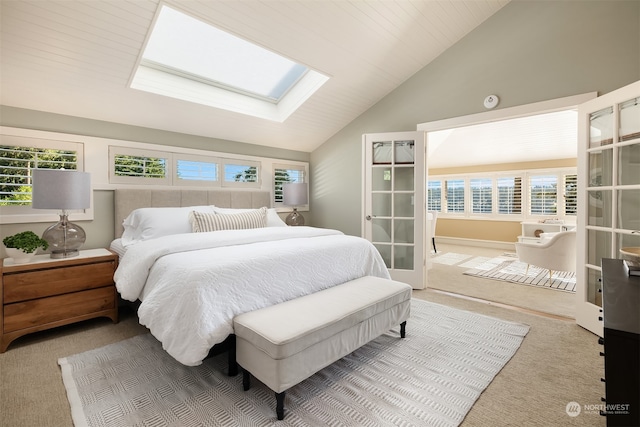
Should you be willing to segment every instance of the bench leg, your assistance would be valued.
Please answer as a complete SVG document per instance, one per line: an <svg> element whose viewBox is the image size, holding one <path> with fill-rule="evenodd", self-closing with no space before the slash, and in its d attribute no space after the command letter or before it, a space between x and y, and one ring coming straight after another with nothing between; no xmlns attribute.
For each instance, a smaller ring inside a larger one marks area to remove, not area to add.
<svg viewBox="0 0 640 427"><path fill-rule="evenodd" d="M406 321L405 321L400 324L401 329L400 332L401 338L405 338L406 334Z"/></svg>
<svg viewBox="0 0 640 427"><path fill-rule="evenodd" d="M233 333L229 336L228 359L228 376L236 376L238 373L238 365L236 359L236 337Z"/></svg>
<svg viewBox="0 0 640 427"><path fill-rule="evenodd" d="M276 399L276 411L277 419L279 420L283 420L284 418L284 405L285 393L284 391L279 393L275 393Z"/></svg>
<svg viewBox="0 0 640 427"><path fill-rule="evenodd" d="M245 391L249 390L250 386L250 376L251 374L245 369L243 369L243 390Z"/></svg>

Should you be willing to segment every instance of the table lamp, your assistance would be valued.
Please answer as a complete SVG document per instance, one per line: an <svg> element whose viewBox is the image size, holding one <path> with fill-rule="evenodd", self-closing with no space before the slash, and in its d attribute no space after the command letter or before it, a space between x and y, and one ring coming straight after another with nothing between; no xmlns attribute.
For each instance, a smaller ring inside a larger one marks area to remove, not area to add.
<svg viewBox="0 0 640 427"><path fill-rule="evenodd" d="M285 183L282 185L283 195L283 205L289 206L293 206L293 211L285 218L285 223L290 226L299 226L304 225L304 216L297 211L297 206L306 205L308 202L308 188L306 183Z"/></svg>
<svg viewBox="0 0 640 427"><path fill-rule="evenodd" d="M80 247L85 242L86 234L82 227L68 220L68 210L78 210L90 208L91 183L89 173L72 170L56 169L34 169L32 176L32 208L37 209L56 209L61 210L59 221L44 231L42 238L48 242L51 250L51 258L57 259L78 256Z"/></svg>

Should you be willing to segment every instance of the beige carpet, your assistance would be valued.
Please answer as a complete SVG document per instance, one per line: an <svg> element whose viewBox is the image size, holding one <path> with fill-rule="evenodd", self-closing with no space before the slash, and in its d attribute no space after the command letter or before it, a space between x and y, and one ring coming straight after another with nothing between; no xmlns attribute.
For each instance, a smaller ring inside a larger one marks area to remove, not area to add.
<svg viewBox="0 0 640 427"><path fill-rule="evenodd" d="M474 266L469 263L474 257L485 256L489 259L505 254L503 250L467 247L455 245L438 245L438 250L445 253L466 254L466 258L461 256L447 264L433 262L427 273L427 287L453 293L482 299L569 318L575 318L575 293L553 291L532 286L518 285L503 281L465 275L463 273Z"/></svg>
<svg viewBox="0 0 640 427"><path fill-rule="evenodd" d="M598 353L600 349L595 336L570 322L555 320L423 290L414 292L414 297L484 314L503 319L528 324L531 328L520 349L478 399L462 423L463 427L531 426L605 426L605 421L596 413L584 411L576 418L569 417L565 410L567 403L574 401L582 405L599 405L605 386L598 380L603 374L603 362ZM11 344L7 352L0 355L0 403L1 425L9 427L63 427L72 425L70 409L57 362L59 358L104 346L146 332L133 315L123 311L120 323L114 325L106 319L97 319L24 337Z"/></svg>

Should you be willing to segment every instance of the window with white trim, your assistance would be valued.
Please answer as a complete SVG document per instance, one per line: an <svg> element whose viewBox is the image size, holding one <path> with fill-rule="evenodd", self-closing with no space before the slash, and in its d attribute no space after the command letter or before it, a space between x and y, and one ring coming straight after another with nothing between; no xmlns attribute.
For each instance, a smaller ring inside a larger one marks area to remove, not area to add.
<svg viewBox="0 0 640 427"><path fill-rule="evenodd" d="M471 209L472 213L492 213L493 199L493 180L489 178L474 178L470 180Z"/></svg>
<svg viewBox="0 0 640 427"><path fill-rule="evenodd" d="M427 188L427 210L436 210L441 206L440 212L446 215L480 218L485 217L516 220L537 219L550 216L575 220L577 209L577 176L573 167L563 169L533 170L514 172L496 172L492 174L479 174L430 176ZM440 191L441 186L445 187Z"/></svg>
<svg viewBox="0 0 640 427"><path fill-rule="evenodd" d="M29 210L31 203L32 183L31 178L33 169L39 168L44 169L59 169L82 170L83 144L77 143L2 135L2 142L0 146L0 205L8 207L15 206L27 206Z"/></svg>
<svg viewBox="0 0 640 427"><path fill-rule="evenodd" d="M176 172L174 183L177 185L194 186L209 186L219 184L220 159L214 157L194 156L183 154L179 158L174 158L174 168Z"/></svg>
<svg viewBox="0 0 640 427"><path fill-rule="evenodd" d="M172 178L171 173L171 153L114 146L109 146L110 172L110 183L146 184L171 185Z"/></svg>
<svg viewBox="0 0 640 427"><path fill-rule="evenodd" d="M258 162L243 160L223 160L222 166L223 174L222 187L247 187L260 188L260 163Z"/></svg>
<svg viewBox="0 0 640 427"><path fill-rule="evenodd" d="M522 212L522 178L517 176L513 177L500 177L496 179L497 187L497 213L503 215L520 215Z"/></svg>
<svg viewBox="0 0 640 427"><path fill-rule="evenodd" d="M465 213L465 179L452 179L444 181L445 189L446 212L451 213Z"/></svg>
<svg viewBox="0 0 640 427"><path fill-rule="evenodd" d="M279 164L273 164L273 172L274 204L277 206L283 202L282 184L286 183L302 183L306 182L306 177L308 173L307 169L305 165Z"/></svg>
<svg viewBox="0 0 640 427"><path fill-rule="evenodd" d="M432 211L442 211L442 180L429 180L427 184L427 210Z"/></svg>
<svg viewBox="0 0 640 427"><path fill-rule="evenodd" d="M529 210L532 215L557 215L558 199L558 193L557 189L558 179L557 175L533 175L529 177Z"/></svg>

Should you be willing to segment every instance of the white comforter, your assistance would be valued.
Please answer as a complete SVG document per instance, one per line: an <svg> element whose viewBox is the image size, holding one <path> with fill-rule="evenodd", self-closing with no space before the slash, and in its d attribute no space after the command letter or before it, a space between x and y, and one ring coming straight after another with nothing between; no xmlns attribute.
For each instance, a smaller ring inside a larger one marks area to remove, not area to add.
<svg viewBox="0 0 640 427"><path fill-rule="evenodd" d="M168 236L138 243L129 247L121 260L115 275L116 286L123 298L132 301L140 298L139 319L163 345L164 349L181 363L192 366L200 364L212 346L223 341L233 330L233 318L237 315L325 289L352 279L368 275L389 278L389 273L381 257L373 245L365 239L344 235L340 231L307 227L269 227L260 229L195 233Z"/></svg>

